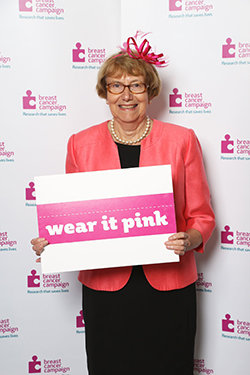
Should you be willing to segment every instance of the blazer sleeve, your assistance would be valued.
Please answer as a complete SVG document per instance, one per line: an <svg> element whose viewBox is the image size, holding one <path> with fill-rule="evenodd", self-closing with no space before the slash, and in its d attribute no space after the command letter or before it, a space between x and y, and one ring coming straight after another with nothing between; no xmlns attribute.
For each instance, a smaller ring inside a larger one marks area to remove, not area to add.
<svg viewBox="0 0 250 375"><path fill-rule="evenodd" d="M66 165L66 173L75 173L79 172L79 168L77 164L76 158L75 141L75 134L73 134L69 139L67 148Z"/></svg>
<svg viewBox="0 0 250 375"><path fill-rule="evenodd" d="M215 226L215 218L210 201L210 194L203 163L202 153L200 144L193 130L189 128L189 142L185 157L185 200L186 202L184 215L187 223L186 229L194 228L200 232L202 236L203 242L199 247L195 249L197 252L204 252L204 246L210 237Z"/></svg>

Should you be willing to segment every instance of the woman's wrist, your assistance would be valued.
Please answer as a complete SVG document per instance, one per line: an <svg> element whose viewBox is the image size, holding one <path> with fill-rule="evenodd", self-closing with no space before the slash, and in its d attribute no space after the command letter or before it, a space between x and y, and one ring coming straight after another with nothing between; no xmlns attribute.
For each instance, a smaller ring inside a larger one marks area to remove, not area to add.
<svg viewBox="0 0 250 375"><path fill-rule="evenodd" d="M185 232L187 233L189 237L189 241L190 243L188 247L187 246L187 251L192 250L196 248L201 245L202 241L203 242L201 233L197 230L192 228L190 229L189 229Z"/></svg>

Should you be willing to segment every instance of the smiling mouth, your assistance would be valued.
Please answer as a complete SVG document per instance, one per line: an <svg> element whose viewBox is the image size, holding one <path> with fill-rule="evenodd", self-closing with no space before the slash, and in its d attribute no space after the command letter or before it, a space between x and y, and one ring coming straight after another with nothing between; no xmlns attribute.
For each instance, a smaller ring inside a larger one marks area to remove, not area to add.
<svg viewBox="0 0 250 375"><path fill-rule="evenodd" d="M126 110L127 109L133 109L137 107L138 105L139 104L135 104L133 105L119 105L119 108Z"/></svg>

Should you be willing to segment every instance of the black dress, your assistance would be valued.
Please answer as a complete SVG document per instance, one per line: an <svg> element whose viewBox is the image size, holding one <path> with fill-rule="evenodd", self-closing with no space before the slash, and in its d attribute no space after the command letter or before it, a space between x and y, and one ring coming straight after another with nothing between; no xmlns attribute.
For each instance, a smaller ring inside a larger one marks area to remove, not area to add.
<svg viewBox="0 0 250 375"><path fill-rule="evenodd" d="M193 375L193 358L196 323L196 293L194 284L181 289L170 291L159 291L153 288L148 282L141 266L134 266L129 281L121 290L113 292L96 291L83 285L83 307L85 323L87 360L89 375ZM139 165L140 146L130 146L117 144L122 168L135 167Z"/></svg>

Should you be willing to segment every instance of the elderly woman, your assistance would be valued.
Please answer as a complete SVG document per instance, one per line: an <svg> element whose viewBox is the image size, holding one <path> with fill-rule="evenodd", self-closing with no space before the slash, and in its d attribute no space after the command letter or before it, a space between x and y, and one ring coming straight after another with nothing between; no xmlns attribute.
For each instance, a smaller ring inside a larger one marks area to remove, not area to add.
<svg viewBox="0 0 250 375"><path fill-rule="evenodd" d="M203 165L200 145L193 130L151 119L147 115L147 107L160 92L161 84L155 65L162 61L153 54L141 54L137 51L123 50L118 55L112 56L102 65L98 75L97 92L100 97L107 100L113 119L74 134L69 140L66 167L67 173L72 173L171 164L175 202L177 233L166 239L166 251L173 251L180 256L180 262L94 270L80 271L79 279L83 286L83 307L86 331L86 345L88 369L90 375L134 375L192 375L196 324L196 307L195 284L197 273L193 250L203 252L204 246L211 234L214 227L214 216L210 204L210 196ZM48 242L44 239L40 238L31 241L38 257Z"/></svg>

